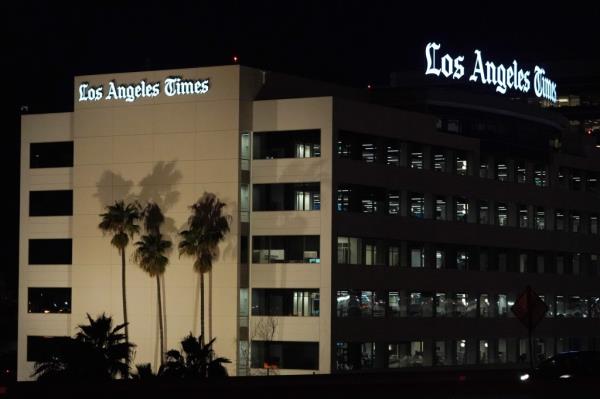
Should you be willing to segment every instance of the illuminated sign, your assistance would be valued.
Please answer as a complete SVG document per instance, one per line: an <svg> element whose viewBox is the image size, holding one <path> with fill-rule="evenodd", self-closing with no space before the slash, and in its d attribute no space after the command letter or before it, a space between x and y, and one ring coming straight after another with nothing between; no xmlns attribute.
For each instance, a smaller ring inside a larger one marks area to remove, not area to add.
<svg viewBox="0 0 600 399"><path fill-rule="evenodd" d="M507 66L489 61L484 61L481 50L474 50L475 58L469 81L494 86L499 93L505 94L509 89L527 93L531 90L531 77L533 77L533 91L537 97L556 102L557 96L556 83L548 78L544 69L536 65L533 72L520 68L516 60ZM439 43L429 42L424 50L427 64L425 75L441 76L458 80L465 76L465 69L463 65L466 56L460 55L453 57L449 53L440 57L437 52L441 47Z"/></svg>
<svg viewBox="0 0 600 399"><path fill-rule="evenodd" d="M133 102L140 98L150 98L157 97L161 92L161 82L149 82L143 80L135 84L117 84L114 80L109 82L107 89L102 85L96 86L91 86L87 81L80 84L78 89L79 97L78 102L109 100L123 100L127 102ZM209 79L192 80L185 80L177 76L164 78L162 85L162 90L167 97L186 95L201 95L208 92L210 87L210 83Z"/></svg>

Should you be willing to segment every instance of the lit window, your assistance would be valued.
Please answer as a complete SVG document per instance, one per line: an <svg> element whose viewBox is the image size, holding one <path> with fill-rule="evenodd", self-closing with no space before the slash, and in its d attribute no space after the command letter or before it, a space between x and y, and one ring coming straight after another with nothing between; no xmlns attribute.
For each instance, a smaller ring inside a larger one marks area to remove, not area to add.
<svg viewBox="0 0 600 399"><path fill-rule="evenodd" d="M444 197L441 197L437 196L435 202L436 200L435 209L435 219L438 220L446 220L447 216L446 217L447 213L446 201Z"/></svg>
<svg viewBox="0 0 600 399"><path fill-rule="evenodd" d="M508 224L508 209L506 205L506 204L501 203L497 203L496 206L496 224L500 226L507 226Z"/></svg>
<svg viewBox="0 0 600 399"><path fill-rule="evenodd" d="M418 218L424 218L424 198L423 194L412 193L409 194L410 204L410 216Z"/></svg>

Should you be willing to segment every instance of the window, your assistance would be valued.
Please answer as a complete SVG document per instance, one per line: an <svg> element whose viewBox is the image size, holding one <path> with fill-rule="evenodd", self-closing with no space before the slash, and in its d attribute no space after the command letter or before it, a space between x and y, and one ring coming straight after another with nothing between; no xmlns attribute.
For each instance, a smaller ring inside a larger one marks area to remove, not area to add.
<svg viewBox="0 0 600 399"><path fill-rule="evenodd" d="M396 246L390 246L388 249L388 265L391 266L400 266L400 247Z"/></svg>
<svg viewBox="0 0 600 399"><path fill-rule="evenodd" d="M480 160L479 175L480 178L488 178L489 174L489 169L490 169L488 160L482 155Z"/></svg>
<svg viewBox="0 0 600 399"><path fill-rule="evenodd" d="M485 249L481 249L479 252L479 267L481 271L485 271L489 269L489 258L488 251Z"/></svg>
<svg viewBox="0 0 600 399"><path fill-rule="evenodd" d="M468 172L468 164L467 155L463 152L458 151L456 155L455 160L456 173L457 175L466 176Z"/></svg>
<svg viewBox="0 0 600 399"><path fill-rule="evenodd" d="M488 340L479 340L479 347L478 360L479 364L487 364L491 362L490 356L489 345Z"/></svg>
<svg viewBox="0 0 600 399"><path fill-rule="evenodd" d="M341 371L367 369L370 369L374 367L376 344L373 342L336 342L336 369Z"/></svg>
<svg viewBox="0 0 600 399"><path fill-rule="evenodd" d="M508 224L508 209L506 205L506 204L501 203L497 203L496 206L496 224L499 226L507 226Z"/></svg>
<svg viewBox="0 0 600 399"><path fill-rule="evenodd" d="M536 230L544 230L545 228L545 212L544 208L540 207L537 207L535 213L535 226Z"/></svg>
<svg viewBox="0 0 600 399"><path fill-rule="evenodd" d="M548 183L546 165L537 164L535 165L534 166L534 184L539 187L548 187Z"/></svg>
<svg viewBox="0 0 600 399"><path fill-rule="evenodd" d="M447 218L447 207L446 200L445 198L441 196L437 196L435 199L435 219L438 220L446 220Z"/></svg>
<svg viewBox="0 0 600 399"><path fill-rule="evenodd" d="M253 236L253 263L320 263L319 253L320 249L319 236Z"/></svg>
<svg viewBox="0 0 600 399"><path fill-rule="evenodd" d="M498 316L501 317L507 317L509 309L508 298L506 294L498 294L496 297L496 311Z"/></svg>
<svg viewBox="0 0 600 399"><path fill-rule="evenodd" d="M363 264L368 266L375 265L385 265L385 246L383 241L379 240L364 240L363 245L365 258Z"/></svg>
<svg viewBox="0 0 600 399"><path fill-rule="evenodd" d="M444 269L445 267L445 251L441 250L436 250L436 269Z"/></svg>
<svg viewBox="0 0 600 399"><path fill-rule="evenodd" d="M524 161L517 161L515 166L516 170L516 177L517 183L526 183L527 181L526 165Z"/></svg>
<svg viewBox="0 0 600 399"><path fill-rule="evenodd" d="M538 274L542 274L545 273L545 256L543 255L537 255L536 258L536 269Z"/></svg>
<svg viewBox="0 0 600 399"><path fill-rule="evenodd" d="M388 214L393 215L399 215L400 213L400 196L399 192L395 191L391 191L387 193L387 204Z"/></svg>
<svg viewBox="0 0 600 399"><path fill-rule="evenodd" d="M501 181L508 181L508 162L507 162L503 160L497 160L496 163L495 174L496 180Z"/></svg>
<svg viewBox="0 0 600 399"><path fill-rule="evenodd" d="M565 317L581 318L586 318L589 316L588 307L588 299L580 296L569 296L566 301L565 308Z"/></svg>
<svg viewBox="0 0 600 399"><path fill-rule="evenodd" d="M432 293L418 292L412 292L409 294L408 313L408 317L433 317L433 305L434 301Z"/></svg>
<svg viewBox="0 0 600 399"><path fill-rule="evenodd" d="M319 303L320 301L318 289L252 289L252 316L319 316Z"/></svg>
<svg viewBox="0 0 600 399"><path fill-rule="evenodd" d="M319 370L319 342L313 342L274 341L263 341L253 340L251 344L251 368L258 368L296 369L301 370Z"/></svg>
<svg viewBox="0 0 600 399"><path fill-rule="evenodd" d="M571 221L570 226L571 224L571 231L575 233L577 233L581 231L581 219L579 214L577 213L571 212L570 217Z"/></svg>
<svg viewBox="0 0 600 399"><path fill-rule="evenodd" d="M422 247L414 247L410 249L410 267L415 268L423 268L424 266L424 248Z"/></svg>
<svg viewBox="0 0 600 399"><path fill-rule="evenodd" d="M337 242L337 254L339 264L352 264L356 265L362 263L362 241L360 238L346 237L338 237Z"/></svg>
<svg viewBox="0 0 600 399"><path fill-rule="evenodd" d="M409 341L405 342L388 344L388 367L391 368L419 367L424 365L424 341Z"/></svg>
<svg viewBox="0 0 600 399"><path fill-rule="evenodd" d="M445 149L436 147L432 151L433 167L432 169L437 172L445 172L447 168L446 155L446 151Z"/></svg>
<svg viewBox="0 0 600 399"><path fill-rule="evenodd" d="M455 317L477 317L477 297L473 295L469 295L464 293L458 293L453 295L453 301L452 307L453 313L451 314Z"/></svg>
<svg viewBox="0 0 600 399"><path fill-rule="evenodd" d="M598 216L596 215L591 215L589 218L589 230L590 234L598 235Z"/></svg>
<svg viewBox="0 0 600 399"><path fill-rule="evenodd" d="M71 313L71 288L28 288L28 313Z"/></svg>
<svg viewBox="0 0 600 399"><path fill-rule="evenodd" d="M46 168L69 167L73 166L73 141L67 141L65 142L57 142L35 143L30 143L30 168Z"/></svg>
<svg viewBox="0 0 600 399"><path fill-rule="evenodd" d="M445 293L435 293L435 311L436 317L452 317L452 310L453 304L451 299L449 295Z"/></svg>
<svg viewBox="0 0 600 399"><path fill-rule="evenodd" d="M415 193L409 193L409 199L410 203L409 206L409 212L410 216L418 218L424 218L424 198L423 194Z"/></svg>
<svg viewBox="0 0 600 399"><path fill-rule="evenodd" d="M488 224L490 220L490 216L489 205L487 201L480 201L478 205L478 223L483 224Z"/></svg>
<svg viewBox="0 0 600 399"><path fill-rule="evenodd" d="M519 272L521 273L525 273L528 271L527 269L528 255L524 253L520 253L522 254L519 254Z"/></svg>
<svg viewBox="0 0 600 399"><path fill-rule="evenodd" d="M528 228L529 226L528 207L525 205L519 205L518 209L519 227L522 228Z"/></svg>
<svg viewBox="0 0 600 399"><path fill-rule="evenodd" d="M467 342L464 338L459 340L455 340L454 342L455 350L455 364L458 365L462 365L467 364Z"/></svg>
<svg viewBox="0 0 600 399"><path fill-rule="evenodd" d="M27 362L38 362L50 360L51 357L59 352L65 344L69 341L70 337L58 336L27 336Z"/></svg>
<svg viewBox="0 0 600 399"><path fill-rule="evenodd" d="M29 194L29 216L71 216L73 213L73 190L50 190L48 191L31 191Z"/></svg>
<svg viewBox="0 0 600 399"><path fill-rule="evenodd" d="M458 197L454 199L455 205L455 213L456 221L465 222L467 222L468 214L468 203L466 199Z"/></svg>
<svg viewBox="0 0 600 399"><path fill-rule="evenodd" d="M563 167L559 167L558 172L557 178L559 187L564 189L568 188L569 171L568 169Z"/></svg>
<svg viewBox="0 0 600 399"><path fill-rule="evenodd" d="M493 307L490 300L490 296L487 294L480 294L479 301L479 316L485 318L493 317Z"/></svg>
<svg viewBox="0 0 600 399"><path fill-rule="evenodd" d="M396 291L390 291L388 294L388 308L390 317L395 318L402 317L406 317L407 309L407 302L406 295L400 292Z"/></svg>
<svg viewBox="0 0 600 399"><path fill-rule="evenodd" d="M555 213L555 230L558 231L565 231L565 214L563 210L556 210Z"/></svg>
<svg viewBox="0 0 600 399"><path fill-rule="evenodd" d="M313 130L301 130L285 131L263 132L255 132L253 135L253 159L260 159L297 158L303 158L320 157L320 130L317 129Z"/></svg>
<svg viewBox="0 0 600 399"><path fill-rule="evenodd" d="M571 176L571 189L575 191L581 191L582 189L582 180L583 180L582 176L582 172L579 170L573 170Z"/></svg>
<svg viewBox="0 0 600 399"><path fill-rule="evenodd" d="M386 203L391 198L387 197L386 190L382 188L358 185L343 185L338 187L337 192L337 196L336 207L337 211L346 212L375 213L382 213L386 212Z"/></svg>
<svg viewBox="0 0 600 399"><path fill-rule="evenodd" d="M337 292L337 316L342 318L347 317L376 318L384 318L386 313L388 294L381 292L365 290L342 290Z"/></svg>
<svg viewBox="0 0 600 399"><path fill-rule="evenodd" d="M274 184L253 184L253 211L299 211L320 210L320 183L315 182L313 183L296 183Z"/></svg>
<svg viewBox="0 0 600 399"><path fill-rule="evenodd" d="M409 145L410 149L409 156L409 164L410 168L417 169L423 169L423 150L421 145L412 143L414 144Z"/></svg>
<svg viewBox="0 0 600 399"><path fill-rule="evenodd" d="M240 135L240 150L241 170L250 171L250 133L246 132L242 132Z"/></svg>
<svg viewBox="0 0 600 399"><path fill-rule="evenodd" d="M372 137L372 140L364 141L360 144L361 160L366 163L378 163L378 150L375 137Z"/></svg>
<svg viewBox="0 0 600 399"><path fill-rule="evenodd" d="M385 149L386 165L393 166L400 166L401 147L400 143L394 140L387 140L385 145Z"/></svg>
<svg viewBox="0 0 600 399"><path fill-rule="evenodd" d="M469 265L469 255L468 251L460 250L456 252L456 266L457 270L461 270L463 271L468 269Z"/></svg>
<svg viewBox="0 0 600 399"><path fill-rule="evenodd" d="M565 270L564 269L564 256L560 255L557 255L556 258L556 273L560 275L564 274Z"/></svg>
<svg viewBox="0 0 600 399"><path fill-rule="evenodd" d="M598 173L588 171L587 173L586 188L587 191L593 193L598 194L599 190L598 177Z"/></svg>
<svg viewBox="0 0 600 399"><path fill-rule="evenodd" d="M72 239L29 239L28 262L29 265L70 265L72 262Z"/></svg>

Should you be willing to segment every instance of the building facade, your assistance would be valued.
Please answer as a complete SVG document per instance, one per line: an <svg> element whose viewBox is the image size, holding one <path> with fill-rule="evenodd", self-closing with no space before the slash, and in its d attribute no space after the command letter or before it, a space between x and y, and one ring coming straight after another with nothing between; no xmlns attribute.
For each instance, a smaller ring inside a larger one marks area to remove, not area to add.
<svg viewBox="0 0 600 399"><path fill-rule="evenodd" d="M176 243L189 215L189 207L205 192L214 192L224 203L233 223L208 279L206 294L207 336L216 337L215 352L233 361L227 368L231 375L266 374L322 373L419 367L510 365L527 359L526 331L511 314L509 307L528 284L548 303L548 315L536 332L535 357L573 348L597 347L600 321L598 203L600 163L596 149L582 144L576 154L561 152L547 143L565 134L561 119L544 112L476 98L450 99L432 95L408 103L392 92L363 93L237 66L75 77L73 112L22 116L18 379L30 379L34 362L47 356L57 337L71 336L87 316L105 312L122 321L120 256L97 227L104 207L120 200L155 201L166 214L165 233ZM199 276L193 272L192 261L173 252L163 279L167 348L175 348L187 333L199 334ZM156 368L160 362L155 283L130 259L132 248L127 249L127 288L131 341L137 345L134 364L149 362Z"/></svg>

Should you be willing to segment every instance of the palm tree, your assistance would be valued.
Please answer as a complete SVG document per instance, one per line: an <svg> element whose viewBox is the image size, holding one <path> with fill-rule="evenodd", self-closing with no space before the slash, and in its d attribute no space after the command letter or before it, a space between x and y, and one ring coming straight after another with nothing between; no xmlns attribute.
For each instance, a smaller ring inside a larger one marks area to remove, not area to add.
<svg viewBox="0 0 600 399"><path fill-rule="evenodd" d="M210 378L227 377L227 371L223 364L228 363L232 363L226 358L220 357L216 357L212 347L216 338L214 338L204 345L204 340L200 335L197 339L191 333L181 341L182 351L174 350L167 351L167 359L160 371L159 375L166 378L181 378L191 380Z"/></svg>
<svg viewBox="0 0 600 399"><path fill-rule="evenodd" d="M230 215L223 215L223 209L226 205L218 199L215 194L205 192L197 202L191 206L192 214L189 218L187 224L187 229L180 232L181 240L179 243L179 250L180 256L185 255L195 258L194 265L194 270L200 274L200 314L201 324L200 335L203 339L205 335L204 320L204 274L211 271L213 262L218 256L218 245L230 230Z"/></svg>
<svg viewBox="0 0 600 399"><path fill-rule="evenodd" d="M154 203L149 203L142 213L144 224L147 234L142 236L140 241L135 243L134 261L138 263L140 267L152 277L156 277L158 304L159 330L160 334L161 365L164 360L164 334L160 276L162 276L169 261L165 254L170 249L172 245L171 241L163 240L160 231L160 226L164 221L164 216L159 206Z"/></svg>
<svg viewBox="0 0 600 399"><path fill-rule="evenodd" d="M75 338L66 338L48 360L35 363L33 377L37 377L38 381L55 381L72 382L84 380L89 381L104 381L118 376L127 377L134 345L125 341L125 336L121 331L125 327L123 323L113 328L112 318L103 314L94 320L88 315L89 325L79 325Z"/></svg>
<svg viewBox="0 0 600 399"><path fill-rule="evenodd" d="M112 234L111 244L119 250L121 256L122 268L122 288L123 312L126 342L129 342L127 309L126 290L126 271L125 250L130 241L139 231L139 226L135 223L140 217L139 204L136 202L125 204L124 201L116 201L114 205L106 206L106 212L100 215L102 220L98 226L104 234Z"/></svg>

